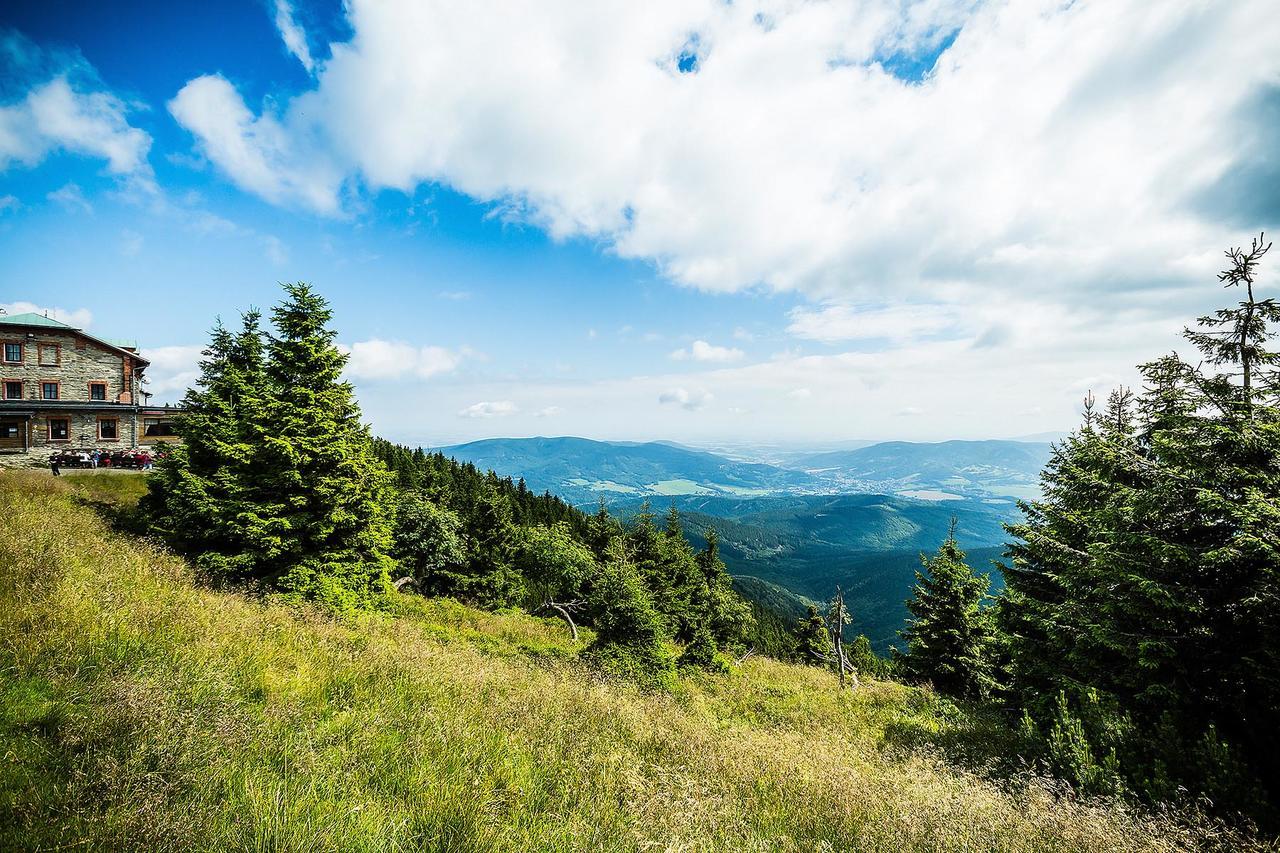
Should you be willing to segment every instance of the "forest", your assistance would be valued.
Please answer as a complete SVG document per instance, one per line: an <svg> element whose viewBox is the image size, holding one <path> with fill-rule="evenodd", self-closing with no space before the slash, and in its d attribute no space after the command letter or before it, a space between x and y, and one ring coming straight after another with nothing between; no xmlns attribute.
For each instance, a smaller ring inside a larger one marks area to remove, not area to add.
<svg viewBox="0 0 1280 853"><path fill-rule="evenodd" d="M865 637L846 637L850 614L842 590L791 625L735 592L712 529L693 547L674 507L661 521L648 506L624 522L601 507L593 514L466 463L374 438L362 418L324 299L306 284L289 284L266 329L258 311L248 310L237 328L215 326L179 423L181 438L160 461L140 507L150 532L191 561L204 583L256 590L284 602L305 602L341 619L386 608L394 590L450 599L498 613L521 611L592 631L580 661L598 672L655 691L670 690L680 671L727 672L754 654L787 658L838 673L840 689L858 691L868 678L924 685L964 707L997 716L1010 734L1007 764L1035 767L1084 795L1191 806L1273 831L1280 784L1280 355L1270 348L1280 304L1255 292L1258 270L1270 245L1261 238L1230 252L1220 279L1233 301L1184 331L1193 357L1170 353L1140 366L1142 387L1113 389L1101 403L1089 395L1078 429L1055 447L1042 477L1043 499L1022 503L1023 521L1008 526L1001 592L971 567L953 532L919 567L899 653L877 658Z"/></svg>

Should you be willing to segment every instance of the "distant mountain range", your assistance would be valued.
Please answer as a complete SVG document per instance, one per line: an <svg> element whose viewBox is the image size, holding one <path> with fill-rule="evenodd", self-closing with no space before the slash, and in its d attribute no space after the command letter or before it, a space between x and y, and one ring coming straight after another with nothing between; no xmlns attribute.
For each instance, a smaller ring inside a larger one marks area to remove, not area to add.
<svg viewBox="0 0 1280 853"><path fill-rule="evenodd" d="M723 456L664 442L635 443L597 441L571 437L490 439L440 449L447 455L514 478L523 477L529 487L538 491L549 490L573 502L592 502L598 497L614 498L638 496L717 495L759 496L764 494L820 491L824 481L804 472L766 464L736 461Z"/></svg>
<svg viewBox="0 0 1280 853"><path fill-rule="evenodd" d="M929 443L888 442L818 453L770 452L771 462L745 460L746 447L717 453L664 442L606 442L570 437L491 439L442 448L443 453L514 478L523 477L531 489L548 490L576 503L631 497L710 496L753 497L783 494L895 493L927 500L954 500L966 497L1002 496L1033 497L1038 493L1038 475L1050 455L1048 443L1002 440Z"/></svg>
<svg viewBox="0 0 1280 853"><path fill-rule="evenodd" d="M486 440L442 448L443 453L512 478L524 478L530 489L551 491L576 504L590 506L603 496L615 514L635 514L646 500L659 515L672 502L679 508L687 536L701 548L707 528L716 528L723 556L741 592L789 624L812 601L827 601L838 584L844 589L854 613L853 631L866 634L881 652L894 642L906 616L905 603L922 553L933 553L945 538L952 517L957 520L957 536L976 570L988 572L1007 540L1003 525L1020 517L1014 498L1037 496L1039 474L1051 452L1048 443L1004 440L927 443L891 442L806 452L793 448L767 448L768 462L746 460L754 449L743 445L712 452L666 442L630 443L560 437Z"/></svg>
<svg viewBox="0 0 1280 853"><path fill-rule="evenodd" d="M877 491L896 492L929 499L946 499L946 495L989 494L1033 497L1038 494L1039 476L1050 455L1051 445L1047 443L1004 440L950 441L936 443L886 442L852 450L820 453L795 459L788 464L821 479L837 482L843 491Z"/></svg>

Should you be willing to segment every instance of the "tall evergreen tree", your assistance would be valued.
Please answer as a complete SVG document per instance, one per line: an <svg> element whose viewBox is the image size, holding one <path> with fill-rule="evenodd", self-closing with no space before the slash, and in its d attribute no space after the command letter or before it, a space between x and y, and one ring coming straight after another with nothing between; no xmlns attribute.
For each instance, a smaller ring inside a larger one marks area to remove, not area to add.
<svg viewBox="0 0 1280 853"><path fill-rule="evenodd" d="M916 584L906 605L911 615L906 630L899 632L908 645L899 662L904 672L914 678L930 682L941 692L958 697L973 698L988 694L994 686L992 671L992 636L991 613L987 608L989 579L974 574L955 538L955 522L953 518L947 538L932 559L921 555L922 570L916 572Z"/></svg>
<svg viewBox="0 0 1280 853"><path fill-rule="evenodd" d="M251 578L259 575L252 532L240 523L240 515L252 498L248 487L258 448L253 420L268 395L259 311L245 312L241 330L234 334L218 322L200 361L201 377L183 398L182 414L176 420L176 431L183 441L163 447L155 474L148 481L148 494L141 505L153 528L175 549L191 555L198 567L213 577Z"/></svg>
<svg viewBox="0 0 1280 853"><path fill-rule="evenodd" d="M1139 399L1121 391L1110 396L1106 413L1087 412L1084 426L1055 450L1044 476L1044 499L1025 506L1026 522L1009 528L1016 537L1006 574L1008 601L1001 607L1014 690L1041 729L1060 732L1057 742L1115 769L1127 786L1155 799L1170 796L1181 787L1207 795L1222 807L1264 811L1259 800L1280 795L1280 551L1280 416L1271 325L1280 315L1270 300L1257 300L1252 288L1256 265L1268 246L1258 239L1250 251L1231 249L1223 282L1246 288L1243 302L1201 320L1200 331L1185 332L1209 365L1228 365L1227 373L1207 374L1174 354L1142 366L1145 387ZM1096 768L1080 767L1080 777L1097 777Z"/></svg>
<svg viewBox="0 0 1280 853"><path fill-rule="evenodd" d="M257 568L283 590L342 610L368 604L372 597L387 590L391 536L387 471L372 455L368 431L362 423L352 387L340 378L347 358L334 343L336 333L328 326L333 316L326 302L305 283L285 284L286 299L271 311L275 334L268 338L265 374L270 392L247 415L255 451L241 510L237 518L256 547L251 556Z"/></svg>

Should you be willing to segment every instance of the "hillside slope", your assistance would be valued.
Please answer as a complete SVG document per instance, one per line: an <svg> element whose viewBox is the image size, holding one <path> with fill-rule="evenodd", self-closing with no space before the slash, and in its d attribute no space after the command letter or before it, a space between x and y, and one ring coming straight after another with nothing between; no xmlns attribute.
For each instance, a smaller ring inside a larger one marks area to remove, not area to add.
<svg viewBox="0 0 1280 853"><path fill-rule="evenodd" d="M395 596L390 612L345 623L237 594L198 587L184 562L112 529L83 502L107 494L33 473L2 473L0 500L6 511L0 542L0 849L471 850L1159 850L1190 849L1209 838L1206 829L1182 827L1120 807L1053 798L1034 780L999 786L928 757L912 747L968 744L978 755L999 745L1001 734L917 690L883 682L840 695L826 672L753 659L730 675L687 677L673 694L645 695L625 685L602 682L573 663L575 648L559 624L518 614L490 615L447 602Z"/></svg>

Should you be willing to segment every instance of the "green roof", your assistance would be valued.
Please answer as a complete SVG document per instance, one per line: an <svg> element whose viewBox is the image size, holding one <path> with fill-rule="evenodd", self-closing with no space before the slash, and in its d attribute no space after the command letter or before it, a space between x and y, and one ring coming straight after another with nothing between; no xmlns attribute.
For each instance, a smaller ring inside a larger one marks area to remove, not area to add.
<svg viewBox="0 0 1280 853"><path fill-rule="evenodd" d="M69 329L76 328L43 315L32 312L12 315L0 314L0 324L22 325Z"/></svg>

